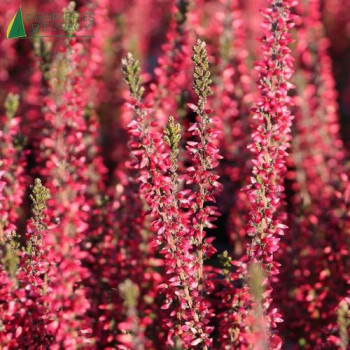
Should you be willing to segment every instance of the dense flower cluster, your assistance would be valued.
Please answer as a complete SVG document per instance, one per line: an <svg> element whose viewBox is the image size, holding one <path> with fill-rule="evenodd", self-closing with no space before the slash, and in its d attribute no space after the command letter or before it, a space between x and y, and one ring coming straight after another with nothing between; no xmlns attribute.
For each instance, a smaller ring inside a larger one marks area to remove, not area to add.
<svg viewBox="0 0 350 350"><path fill-rule="evenodd" d="M289 32L293 25L293 17L290 12L291 1L277 1L271 1L271 7L262 13L265 17L263 24L266 33L262 39L262 47L264 54L264 59L257 64L256 68L259 72L259 81L258 86L261 97L253 109L253 120L257 121L252 133L252 142L248 147L254 155L253 161L253 174L248 191L248 195L252 207L247 233L253 237L247 253L254 262L259 262L272 280L277 273L279 264L274 258L274 254L279 248L280 236L284 235L284 231L287 227L281 222L276 214L281 199L279 193L283 191L283 177L286 171L285 161L289 144L292 119L290 109L291 99L288 95L288 91L292 86L290 80L292 73L292 58L288 46L291 41ZM270 327L276 327L276 322L282 322L281 317L275 308L271 308L271 299L269 295L264 301L264 309L268 312L266 324ZM268 279L267 284L272 283Z"/></svg>
<svg viewBox="0 0 350 350"><path fill-rule="evenodd" d="M209 350L350 349L350 163L349 159L350 125L346 118L350 111L349 36L349 14L341 7L350 1L330 0L116 0L44 2L33 0L19 8L11 0L1 2L0 100L0 350L30 349ZM32 11L38 24L48 13L47 22L34 36L29 21ZM27 37L6 39L6 34L22 31L22 20ZM54 20L63 21L58 29Z"/></svg>

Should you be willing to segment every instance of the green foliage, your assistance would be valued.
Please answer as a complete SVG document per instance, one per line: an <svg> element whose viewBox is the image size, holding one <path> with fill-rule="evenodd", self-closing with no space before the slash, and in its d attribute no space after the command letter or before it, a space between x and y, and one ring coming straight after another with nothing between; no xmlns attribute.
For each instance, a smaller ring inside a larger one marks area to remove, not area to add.
<svg viewBox="0 0 350 350"><path fill-rule="evenodd" d="M164 127L163 131L164 137L163 135L164 140L169 146L174 154L178 154L178 146L181 139L181 127L179 123L175 123L174 118L175 117L171 116L166 126Z"/></svg>
<svg viewBox="0 0 350 350"><path fill-rule="evenodd" d="M265 273L261 266L257 263L251 263L249 266L249 278L248 282L249 282L250 291L256 302L260 304L262 302L263 298L264 289L263 282L265 278Z"/></svg>
<svg viewBox="0 0 350 350"><path fill-rule="evenodd" d="M2 259L2 263L5 269L9 274L12 277L14 277L16 273L18 264L18 252L20 248L20 236L15 232L13 232L11 236L6 243L4 247L4 255Z"/></svg>
<svg viewBox="0 0 350 350"><path fill-rule="evenodd" d="M74 11L76 7L76 2L74 1L70 1L69 5L65 8L63 9L63 13L66 31L69 36L74 36L75 29L78 22L79 17L79 13L76 11Z"/></svg>
<svg viewBox="0 0 350 350"><path fill-rule="evenodd" d="M51 58L51 54L52 42L46 41L45 42L43 38L35 38L33 42L34 48L34 52L37 57L40 58L39 67L42 74L42 80L45 84L49 81L50 77Z"/></svg>
<svg viewBox="0 0 350 350"><path fill-rule="evenodd" d="M142 86L142 80L140 74L141 70L139 61L135 59L131 53L128 53L126 58L122 59L122 71L125 76L124 81L129 87L130 93L132 97L139 101L140 101L142 97L144 92L144 88Z"/></svg>
<svg viewBox="0 0 350 350"><path fill-rule="evenodd" d="M341 349L344 350L348 349L349 342L349 338L348 329L350 325L350 313L349 304L345 301L343 301L340 305L338 309L338 321L339 331L341 343Z"/></svg>
<svg viewBox="0 0 350 350"><path fill-rule="evenodd" d="M198 39L197 44L193 48L194 54L192 58L194 65L194 75L193 73L194 80L193 87L196 93L200 100L206 100L207 96L209 96L212 92L211 88L210 86L212 82L211 78L211 74L209 70L209 64L207 56L206 46L205 42Z"/></svg>
<svg viewBox="0 0 350 350"><path fill-rule="evenodd" d="M187 18L187 15L189 3L188 0L178 0L176 3L176 4L178 11L177 11L175 16L176 22L179 27L183 25L185 22Z"/></svg>
<svg viewBox="0 0 350 350"><path fill-rule="evenodd" d="M19 104L19 96L20 95L16 94L9 93L6 98L4 106L5 106L6 115L7 115L9 119L12 119L15 115L17 111Z"/></svg>
<svg viewBox="0 0 350 350"><path fill-rule="evenodd" d="M124 303L127 309L133 309L137 307L137 305L139 294L139 290L136 284L134 284L131 280L127 279L119 285L119 291L120 295L124 301Z"/></svg>
<svg viewBox="0 0 350 350"><path fill-rule="evenodd" d="M30 198L32 202L32 210L34 222L36 227L39 232L43 231L47 227L43 222L43 213L46 208L46 203L50 196L50 192L46 187L42 185L41 180L37 178L35 181L34 186L31 186L31 193Z"/></svg>
<svg viewBox="0 0 350 350"><path fill-rule="evenodd" d="M222 268L222 270L221 270L224 276L227 277L230 273L232 267L231 260L232 262L232 258L229 256L228 251L225 250L224 252L218 255L219 261Z"/></svg>
<svg viewBox="0 0 350 350"><path fill-rule="evenodd" d="M13 144L15 148L18 152L22 151L25 147L27 143L27 137L26 137L22 134L20 132L13 136Z"/></svg>
<svg viewBox="0 0 350 350"><path fill-rule="evenodd" d="M300 338L298 341L299 346L303 348L305 348L305 347L307 344L306 339L304 338Z"/></svg>

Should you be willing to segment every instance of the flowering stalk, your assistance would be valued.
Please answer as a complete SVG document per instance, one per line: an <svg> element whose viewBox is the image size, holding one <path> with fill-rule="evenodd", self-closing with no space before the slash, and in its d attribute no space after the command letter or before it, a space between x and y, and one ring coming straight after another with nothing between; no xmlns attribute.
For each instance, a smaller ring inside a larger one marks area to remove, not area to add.
<svg viewBox="0 0 350 350"><path fill-rule="evenodd" d="M264 272L261 268L259 264L255 263L251 263L248 269L248 279L249 289L251 293L253 301L252 305L253 305L252 309L250 313L250 325L249 344L251 344L251 348L255 350L267 350L271 348L276 349L273 345L270 347L269 338L269 334L268 325L265 318L264 313L264 308L263 304L264 300L264 278L265 280Z"/></svg>
<svg viewBox="0 0 350 350"><path fill-rule="evenodd" d="M225 250L219 257L221 265L221 275L218 279L217 296L220 301L218 308L218 313L217 318L219 322L218 328L220 331L218 338L220 349L224 350L228 350L233 348L238 349L247 349L252 343L251 318L253 304L252 303L252 297L249 292L247 284L248 279L247 257L243 256L240 261L234 261Z"/></svg>
<svg viewBox="0 0 350 350"><path fill-rule="evenodd" d="M279 260L282 264L279 286L283 286L283 293L276 293L275 298L285 310L298 302L299 308L292 314L286 312L284 332L295 341L301 340L307 349L323 345L333 346L333 331L337 326L337 308L339 303L348 293L347 279L348 261L347 257L348 235L345 222L346 210L342 197L348 180L344 173L344 149L338 131L337 108L336 95L327 48L328 43L324 36L324 29L321 19L321 3L317 0L311 0L301 4L297 10L300 19L297 34L297 72L295 76L297 97L295 95L295 118L292 145L292 153L289 167L293 175L288 182L289 202L288 209L290 236L284 239L289 254L282 253ZM292 287L296 290L293 296L288 292ZM296 233L299 238L295 242ZM309 270L310 263L314 267Z"/></svg>
<svg viewBox="0 0 350 350"><path fill-rule="evenodd" d="M119 340L124 344L134 350L144 350L144 330L140 329L142 325L138 316L138 309L137 309L139 294L139 290L136 284L135 284L130 280L126 280L119 285L119 292L123 300L125 307L127 311L127 320L118 326L126 333L118 336Z"/></svg>
<svg viewBox="0 0 350 350"><path fill-rule="evenodd" d="M210 100L217 117L212 121L221 132L218 139L220 143L220 152L224 159L218 169L221 180L225 190L218 196L219 210L223 217L228 216L226 227L229 239L237 257L243 253L247 242L247 237L245 229L249 211L249 203L246 192L241 190L242 186L248 183L251 170L251 155L247 149L250 138L250 122L249 107L253 100L254 85L248 70L248 64L249 54L247 48L247 24L244 18L244 6L241 0L221 0L222 5L221 12L217 14L221 31L219 45L216 59L217 70L214 90Z"/></svg>
<svg viewBox="0 0 350 350"><path fill-rule="evenodd" d="M138 61L133 58L132 54L128 54L126 58L122 60L122 69L125 76L124 82L128 85L131 97L129 105L134 112L134 118L128 125L130 151L132 156L126 163L126 175L129 176L124 198L128 200L133 199L134 212L128 213L124 219L136 222L136 227L130 227L130 230L134 237L126 254L130 255L131 261L138 261L138 271L131 266L132 272L130 276L133 283L137 283L140 289L140 293L147 294L151 300L155 297L155 292L153 283L159 283L161 279L160 275L155 272L153 264L158 264L156 259L150 259L154 254L154 249L150 243L151 237L149 224L146 220L145 214L154 211L156 206L149 203L153 192L152 182L158 180L158 165L163 163L161 158L158 154L154 152L156 146L161 139L160 135L151 132L150 128L149 113L149 106L141 102L144 91L140 74L141 69ZM139 306L140 316L146 315L152 309L153 305L140 302ZM147 212L144 201L152 208ZM141 318L141 322L151 322L146 318Z"/></svg>
<svg viewBox="0 0 350 350"><path fill-rule="evenodd" d="M131 94L135 99L135 110L139 117L139 124L133 123L134 134L140 139L141 143L133 141L134 154L139 158L138 164L142 171L140 177L141 183L140 192L150 208L150 212L153 219L152 227L157 230L157 238L151 246L162 245L161 254L165 256L166 265L167 281L159 287L165 295L165 301L161 309L168 310L171 304L175 304L176 313L173 312L171 318L176 320L168 320L168 343L174 345L173 335L178 336L186 348L198 344L193 333L197 333L205 335L205 331L199 327L201 322L192 293L194 292L198 284L192 274L192 270L195 258L189 252L192 245L188 233L186 215L180 211L181 206L186 205L185 193L178 193L179 181L177 173L177 164L178 144L180 140L180 130L172 117L164 130L164 143L155 133L151 134L146 111L144 105L140 102L143 91L140 82L139 73L140 69L137 62L129 55L124 63L127 82L129 86ZM163 151L166 142L171 150ZM170 178L166 173L169 171Z"/></svg>
<svg viewBox="0 0 350 350"><path fill-rule="evenodd" d="M49 288L48 277L52 263L48 258L49 248L43 245L43 238L47 234L48 222L46 202L49 197L48 189L44 187L39 179L36 179L30 197L32 201L32 209L33 217L27 221L26 240L26 246L24 250L20 251L18 242L16 243L17 235L13 235L11 244L13 249L12 254L18 254L15 278L13 284L13 288L7 290L7 296L3 299L2 312L3 330L7 335L7 340L4 345L10 348L38 348L51 346L54 338L54 334L51 325L55 317L55 312L51 313L51 295L47 293ZM35 333L35 337L31 335Z"/></svg>
<svg viewBox="0 0 350 350"><path fill-rule="evenodd" d="M88 175L87 152L87 146L84 141L87 129L84 113L84 108L87 104L86 97L82 92L86 87L86 83L77 66L84 53L82 44L74 37L72 32L62 48L57 64L60 68L55 79L51 79L48 94L43 101L44 126L36 150L40 166L35 170L44 178L52 196L48 202L49 216L61 225L54 226L44 241L54 248L50 251L51 259L57 260L56 275L52 274L53 298L51 306L57 313L57 321L51 326L55 328L55 342L63 346L70 347L91 343L91 320L87 312L91 306L87 298L88 290L82 283L89 275L87 268L81 265L89 254L84 249L83 243L88 231L87 219L91 209L91 204L88 200L88 188L91 183ZM66 11L74 11L74 3L70 3L69 7Z"/></svg>
<svg viewBox="0 0 350 350"><path fill-rule="evenodd" d="M205 301L204 296L210 283L205 284L204 264L204 260L214 254L215 250L211 244L213 238L205 238L206 234L205 229L215 227L212 223L219 214L216 210L216 207L207 203L215 203L214 192L220 185L217 181L219 176L212 173L212 169L216 167L220 158L216 144L217 133L213 127L211 119L209 115L212 112L206 108L207 97L212 91L210 86L211 80L205 42L198 40L193 49L194 53L192 58L194 63L194 80L193 87L198 99L197 105L189 104L189 106L196 114L196 123L192 124L188 130L197 141L188 141L186 147L192 157L193 166L187 168L187 184L192 184L198 187L190 196L191 216L191 234L197 257L194 269L197 281L199 294L199 298L203 298L203 304L200 308L201 317L203 324L208 325L211 313L208 305ZM212 328L206 325L206 334L204 338L204 345L208 347L211 343L209 336Z"/></svg>
<svg viewBox="0 0 350 350"><path fill-rule="evenodd" d="M290 110L291 100L288 96L288 91L292 86L289 80L292 74L292 59L288 45L291 41L289 31L294 26L293 17L289 11L293 1L287 0L270 0L270 7L262 12L265 18L263 25L265 34L262 40L262 48L264 52L264 58L258 64L260 98L253 109L253 119L257 121L252 134L252 143L248 146L254 156L253 165L253 172L248 193L251 205L250 219L247 232L252 236L252 242L249 246L248 254L253 262L258 262L267 274L270 289L273 276L278 275L278 263L274 259L274 254L279 248L279 236L283 235L286 227L276 219L276 213L278 209L280 200L280 194L284 189L282 185L284 175L286 170L285 161L289 144L292 118ZM269 328L274 328L281 319L275 309L270 309L272 300L268 296L264 302L264 311L268 313L267 317Z"/></svg>
<svg viewBox="0 0 350 350"><path fill-rule="evenodd" d="M163 245L161 252L164 256L166 263L166 272L169 276L167 282L160 286L162 291L166 297L166 303L163 308L168 308L177 300L176 310L176 319L169 322L169 329L168 342L173 345L172 335L175 334L181 341L182 345L186 348L196 345L197 341L194 337L197 332L201 337L205 331L200 324L200 310L197 309L195 295L198 284L192 270L196 262L196 258L191 252L192 242L188 225L188 218L184 211L184 207L188 205L186 198L187 190L179 191L181 181L178 175L178 162L179 144L181 137L181 129L179 124L175 124L174 118L170 116L168 124L164 127L164 140L168 145L170 149L170 164L169 171L171 180L167 181L168 187L163 190L162 204L158 207L158 213L159 219L153 222L158 228L157 243Z"/></svg>
<svg viewBox="0 0 350 350"><path fill-rule="evenodd" d="M16 287L16 283L13 278L17 271L18 259L17 244L9 240L9 238L2 235L0 237L0 312L1 316L0 321L0 347L11 346L15 347L19 345L15 338L15 330L12 326L12 323L15 318L17 308L11 291ZM6 183L2 179L3 173L0 171L0 213L3 218L7 212L5 204L4 189Z"/></svg>
<svg viewBox="0 0 350 350"><path fill-rule="evenodd" d="M134 98L132 102L137 118L129 125L132 137L130 144L135 156L134 166L139 169L136 174L140 183L140 194L150 208L149 212L152 218L152 229L157 231L157 238L150 246L156 246L160 244L166 244L160 252L166 256L167 268L166 272L169 276L170 285L168 290L168 282L159 286L164 292L166 299L161 309L168 309L171 303L179 299L179 305L183 299L183 291L176 295L176 284L177 274L174 269L174 263L178 270L182 270L182 252L176 248L175 243L177 239L173 233L179 229L173 219L179 220L178 209L177 189L178 183L176 172L176 152L179 136L176 132L177 129L173 123L168 125L165 130L165 139L171 148L171 165L166 161L167 155L163 150L165 144L157 133L150 131L150 125L148 119L148 111L141 102L143 88L141 84L139 63L129 54L123 62L126 79L125 80L129 87L131 95ZM173 344L172 336L174 332L172 321L168 320L168 343ZM171 179L165 174L170 165L173 171ZM180 280L185 281L185 275L180 271ZM187 285L186 297L190 298ZM169 243L171 247L169 252L166 247ZM183 248L187 250L187 245L183 243ZM180 260L176 254L181 254ZM178 244L181 244L180 237ZM192 307L193 302L189 301Z"/></svg>
<svg viewBox="0 0 350 350"><path fill-rule="evenodd" d="M190 58L191 52L189 33L187 27L187 19L189 3L188 0L173 1L171 14L172 16L169 30L167 34L167 41L162 48L163 52L162 56L158 59L158 66L155 70L156 81L150 85L151 92L146 97L153 102L153 108L155 116L161 124L165 124L169 115L181 118L185 116L185 106L184 102L188 99L191 75L191 71L192 63Z"/></svg>
<svg viewBox="0 0 350 350"><path fill-rule="evenodd" d="M193 60L195 65L194 72L194 80L193 87L198 97L198 101L197 105L190 104L190 108L194 110L197 115L196 121L189 129L193 136L198 138L200 142L192 141L187 142L187 149L193 156L192 160L194 165L188 168L188 177L187 184L198 184L198 191L193 193L194 205L192 206L193 214L193 237L197 250L199 270L198 271L198 279L199 289L202 290L203 280L203 264L205 256L210 257L215 251L210 243L212 239L205 239L205 229L214 227L211 223L214 217L219 215L215 207L206 205L207 202L215 202L213 194L215 189L221 186L217 181L219 177L211 172L218 164L220 157L215 144L216 132L213 128L209 115L211 111L205 108L208 95L210 95L212 91L210 87L211 82L205 42L199 40L193 50L194 50Z"/></svg>
<svg viewBox="0 0 350 350"><path fill-rule="evenodd" d="M349 339L350 317L350 301L349 297L343 299L339 304L338 311L338 320L339 335L339 340L340 340L337 345L340 343L340 346L342 350L346 350L348 347L349 343Z"/></svg>
<svg viewBox="0 0 350 350"><path fill-rule="evenodd" d="M2 236L2 231L5 236L9 237L13 231L16 231L18 215L18 209L22 203L25 190L25 177L24 173L26 165L26 156L27 152L24 150L25 142L25 137L21 134L20 127L20 118L16 116L17 111L19 104L19 96L10 93L7 96L5 103L6 114L0 118L0 126L1 130L0 135L0 169L3 173L3 179L6 184L4 190L4 194L7 198L3 205L5 210L4 214L1 218L0 236Z"/></svg>
<svg viewBox="0 0 350 350"><path fill-rule="evenodd" d="M91 38L77 42L80 44L79 83L86 88L79 89L79 96L83 113L84 126L81 142L84 147L82 154L85 162L84 179L85 186L84 193L84 207L87 211L88 218L87 222L88 226L84 232L80 245L85 254L81 265L90 272L82 282L88 300L91 306L88 313L89 317L92 321L92 337L97 347L115 346L117 330L115 326L115 319L119 311L120 298L115 291L119 282L119 275L116 271L118 265L114 259L117 255L117 230L111 222L117 221L113 206L112 193L107 193L106 182L105 183L107 170L100 153L99 140L100 125L97 113L97 107L106 99L106 81L99 78L105 73L106 67L104 60L104 46L108 40L114 24L108 18L109 0L103 0L97 3L86 3L78 15L84 18L84 12L94 14L95 21L91 29Z"/></svg>
<svg viewBox="0 0 350 350"><path fill-rule="evenodd" d="M207 217L213 212L213 208L204 209L204 202L210 198L208 192L217 177L209 174L208 183L201 181L197 210L194 220L198 220L198 233L194 240L192 231L190 241L186 229L186 220L181 222L179 226L176 222L177 212L181 209L178 194L177 162L176 161L178 144L180 140L179 129L171 118L165 129L165 141L170 148L170 163L165 161L168 157L163 151L163 145L155 133L151 134L148 123L146 119L147 113L142 105L138 105L142 95L142 90L139 77L133 76L134 72L138 73L139 69L130 55L125 68L127 75L126 83L128 83L131 93L136 99L134 108L140 119L140 123L135 128L141 142L138 153L134 152L140 159L140 168L144 170L140 178L142 182L140 190L150 208L151 215L154 219L153 226L157 228L158 234L156 244L165 244L161 251L170 263L167 268L167 272L171 277L168 283L161 285L161 289L165 289L166 301L162 308L167 309L174 300L179 300L180 309L178 315L180 322L185 324L175 333L180 334L184 346L195 346L203 342L206 349L211 341L208 336L211 328L207 326L207 304L204 300L201 292L197 297L195 291L203 282L203 268L204 252L209 256L214 252L209 240L203 243L203 230L210 225ZM216 154L215 150L211 150L210 157L206 153L210 146L209 117L204 109L206 96L209 92L209 84L208 63L200 45L194 48L198 55L194 59L197 64L196 68L194 88L200 97L198 113L203 120L198 129L201 133L201 139L205 151L197 159L195 166L199 163L205 169L196 176L202 177L207 176ZM188 252L194 243L198 250L196 259ZM164 172L170 165L170 177L164 176ZM169 342L172 343L171 336L175 331L171 329ZM177 290L178 284L182 289ZM188 270L184 267L188 263ZM179 243L182 249L178 249Z"/></svg>
<svg viewBox="0 0 350 350"><path fill-rule="evenodd" d="M28 248L33 254L40 254L41 247L43 243L43 235L47 227L46 221L47 221L46 215L47 207L47 201L50 197L50 193L48 189L43 186L40 179L36 179L33 187L32 185L32 192L30 198L32 202L32 210L33 216L32 223L34 230L35 235L30 235L29 231L27 237L29 245Z"/></svg>

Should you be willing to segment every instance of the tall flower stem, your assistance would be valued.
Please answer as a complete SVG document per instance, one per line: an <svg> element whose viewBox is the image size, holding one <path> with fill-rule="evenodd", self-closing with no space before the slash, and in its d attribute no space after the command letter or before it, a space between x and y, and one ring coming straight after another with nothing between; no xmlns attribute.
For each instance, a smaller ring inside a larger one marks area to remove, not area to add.
<svg viewBox="0 0 350 350"><path fill-rule="evenodd" d="M252 135L252 143L248 146L254 156L253 163L253 172L248 193L251 206L250 218L248 226L248 232L252 237L252 242L249 246L248 253L252 262L258 262L267 273L267 280L270 285L272 277L279 273L278 262L274 260L274 254L279 248L279 236L283 235L286 228L277 218L277 212L281 198L281 194L284 189L282 185L286 169L285 162L290 139L290 130L293 118L289 109L293 102L287 93L292 86L289 81L293 71L292 67L293 62L288 45L291 41L289 30L294 26L293 17L290 11L293 1L287 0L269 0L270 7L262 11L265 18L263 23L264 33L262 40L263 59L258 63L257 69L259 73L258 87L260 92L260 97L252 110L254 114L253 118L256 122ZM270 328L275 328L275 323L281 321L280 316L275 309L269 309L272 302L271 297L267 297L264 302L265 310L268 314Z"/></svg>

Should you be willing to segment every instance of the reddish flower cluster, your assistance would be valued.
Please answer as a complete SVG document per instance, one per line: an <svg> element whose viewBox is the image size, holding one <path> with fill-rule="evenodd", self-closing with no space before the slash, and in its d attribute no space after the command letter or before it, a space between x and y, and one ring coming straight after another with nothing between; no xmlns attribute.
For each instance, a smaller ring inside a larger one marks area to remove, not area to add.
<svg viewBox="0 0 350 350"><path fill-rule="evenodd" d="M4 209L1 221L1 238L9 237L16 228L18 217L17 209L21 206L26 185L24 177L24 172L26 164L25 151L23 151L25 139L21 134L19 126L20 119L16 114L19 102L18 95L14 95L10 93L6 98L5 105L6 114L2 116L1 121L0 148L1 146L1 164L0 168L3 175L4 186L4 195L7 199L3 204Z"/></svg>
<svg viewBox="0 0 350 350"><path fill-rule="evenodd" d="M195 64L194 81L194 89L199 99L198 105L190 104L191 108L197 113L197 122L188 129L200 142L188 141L187 148L192 155L193 166L189 167L186 174L180 176L177 172L178 168L178 148L181 137L179 124L175 124L172 116L164 130L164 141L156 131L150 130L157 125L149 121L149 110L141 101L143 90L138 74L140 69L136 60L129 54L124 63L124 70L133 100L131 104L137 117L130 123L129 130L133 140L130 145L136 161L134 166L139 169L140 193L147 203L152 219L152 229L158 234L151 247L161 245L160 253L165 256L167 280L158 288L165 294L164 303L161 308L165 310L171 308L171 315L176 321L169 319L167 323L169 344L174 345L173 334L179 336L183 343L194 346L203 342L205 348L212 342L209 338L210 330L208 317L211 313L205 300L202 295L206 289L203 264L205 257L210 257L215 251L211 245L211 239L205 239L205 228L212 227L212 217L218 214L213 206L203 206L207 202L214 202L213 191L218 185L217 176L210 173L211 169L217 166L218 152L214 143L215 135L205 105L206 98L210 92L210 75L204 42L199 41L194 48L193 60ZM193 191L189 189L179 190L179 186L185 183L198 185L198 190Z"/></svg>
<svg viewBox="0 0 350 350"><path fill-rule="evenodd" d="M18 39L1 36L0 91L0 348L5 350L30 349L118 349L122 350L209 349L236 350L319 349L344 350L350 347L350 199L349 124L344 117L350 112L350 95L348 15L339 0L273 0L265 1L223 0L111 0L46 3L34 0L19 9L8 0L0 4L0 25L4 32L17 10L21 11L27 38ZM44 25L35 39L28 21L29 11L37 13L36 22L48 15L49 21L80 25L73 30ZM10 26L21 26L20 12Z"/></svg>
<svg viewBox="0 0 350 350"><path fill-rule="evenodd" d="M346 272L348 264L346 257L347 251L346 207L343 196L347 181L344 175L344 151L343 144L338 134L339 128L337 113L336 93L331 72L330 59L326 50L327 41L324 37L324 28L321 20L320 1L309 1L309 5L298 9L300 20L298 31L297 77L299 93L295 98L295 131L292 141L293 154L290 162L294 169L291 173L291 181L289 185L292 192L291 203L296 208L289 215L289 224L292 234L283 243L287 245L290 256L281 257L282 269L281 284L289 284L288 280L291 273L295 275L295 292L293 296L286 294L277 297L284 300L285 306L293 304L297 301L300 307L294 315L286 315L286 322L293 325L294 331L288 330L288 338L301 339L300 334L306 331L310 332L309 346L319 346L327 343L327 339L335 339L334 333L337 328L337 307L348 292L348 276ZM294 234L299 234L300 239L292 244ZM301 256L291 264L291 260L294 255ZM312 263L313 269L309 270Z"/></svg>
<svg viewBox="0 0 350 350"><path fill-rule="evenodd" d="M247 252L253 261L259 262L271 278L270 283L278 272L279 263L274 260L274 254L279 248L280 237L287 227L279 221L276 213L281 199L279 193L283 191L283 176L286 170L285 161L287 155L286 151L289 146L292 118L290 110L291 100L288 96L288 90L292 87L290 80L292 73L292 59L288 45L291 41L289 32L293 25L293 17L290 12L291 1L271 1L271 8L262 12L265 17L264 25L265 34L262 40L263 45L264 59L256 65L259 72L259 88L261 97L253 110L254 114L253 118L256 122L252 135L253 142L248 147L254 155L253 164L253 174L248 194L252 207L247 233L252 236L252 241ZM275 308L271 308L271 298L267 297L264 301L264 309L268 312L267 323L272 328L276 327L276 322L281 322L281 317Z"/></svg>

